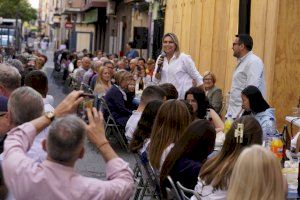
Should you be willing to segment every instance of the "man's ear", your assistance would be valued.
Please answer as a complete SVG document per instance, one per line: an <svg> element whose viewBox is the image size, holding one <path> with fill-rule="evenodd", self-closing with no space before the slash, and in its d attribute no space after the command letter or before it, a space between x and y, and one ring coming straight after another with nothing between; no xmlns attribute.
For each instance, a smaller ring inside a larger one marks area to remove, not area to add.
<svg viewBox="0 0 300 200"><path fill-rule="evenodd" d="M47 140L45 138L42 142L42 147L45 152L47 152Z"/></svg>
<svg viewBox="0 0 300 200"><path fill-rule="evenodd" d="M0 84L0 95L5 96L6 96L6 91L4 86Z"/></svg>
<svg viewBox="0 0 300 200"><path fill-rule="evenodd" d="M83 145L82 148L79 153L79 158L82 159L84 155L85 151L85 149Z"/></svg>
<svg viewBox="0 0 300 200"><path fill-rule="evenodd" d="M5 114L5 118L7 119L7 122L11 128L15 128L11 126L13 126L12 115L10 110L7 110L9 111Z"/></svg>

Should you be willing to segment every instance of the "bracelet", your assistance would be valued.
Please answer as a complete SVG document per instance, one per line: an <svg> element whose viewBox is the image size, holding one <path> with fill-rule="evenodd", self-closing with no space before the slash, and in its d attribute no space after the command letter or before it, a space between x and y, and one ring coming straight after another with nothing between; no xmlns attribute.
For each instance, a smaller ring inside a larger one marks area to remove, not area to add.
<svg viewBox="0 0 300 200"><path fill-rule="evenodd" d="M106 141L102 143L103 144L97 145L98 150L99 149L110 142Z"/></svg>

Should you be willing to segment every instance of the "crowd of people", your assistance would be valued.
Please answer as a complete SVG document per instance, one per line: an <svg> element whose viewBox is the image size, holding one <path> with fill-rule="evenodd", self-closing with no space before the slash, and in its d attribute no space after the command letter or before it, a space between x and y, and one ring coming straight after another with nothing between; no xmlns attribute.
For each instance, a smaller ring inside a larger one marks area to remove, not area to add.
<svg viewBox="0 0 300 200"><path fill-rule="evenodd" d="M271 108L264 98L265 87L263 63L252 51L253 42L251 36L245 34L237 35L233 43L233 54L238 60L233 76L228 108L224 105L222 90L216 86L217 78L212 71L200 75L191 57L180 51L179 42L175 34L167 32L162 39L162 52L156 60L142 58L132 47L132 43L127 44L128 51L124 58L114 54L106 54L100 50L93 54L84 50L80 52L70 52L63 48L56 51L54 56L55 70L62 73L64 80L88 89L89 92L104 99L111 114L128 143L128 149L142 161L145 165L149 165L157 179L161 198L171 198L167 189L170 185L168 176L185 187L193 190L203 199L284 199L287 192L287 185L282 175L279 160L262 145L267 141L270 121L276 130L275 109ZM116 154L105 135L104 125L108 112L87 108L88 124L74 114L77 107L83 100L83 91L73 91L54 109L52 97L48 95L48 82L46 74L41 70L48 58L37 51L27 53L10 59L0 65L0 91L1 181L0 195L18 199L128 199L134 194L134 183L133 174L128 164ZM85 136L93 143L106 162L106 181L81 176L74 171L75 162L84 156L84 142ZM226 117L232 117L234 121L229 130L224 134L224 113ZM223 138L221 149L214 148L219 138ZM191 200L198 197L190 195Z"/></svg>

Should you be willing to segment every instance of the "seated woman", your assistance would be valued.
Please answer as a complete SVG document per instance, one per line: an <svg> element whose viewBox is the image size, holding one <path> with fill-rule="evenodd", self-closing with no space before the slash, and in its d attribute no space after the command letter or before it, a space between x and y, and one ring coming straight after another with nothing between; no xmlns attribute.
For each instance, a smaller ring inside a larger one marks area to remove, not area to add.
<svg viewBox="0 0 300 200"><path fill-rule="evenodd" d="M141 65L137 66L137 78L135 88L136 93L142 93L138 91L143 91L148 85L149 87L150 81L151 83L151 79L150 75L148 75L147 76L145 67L145 66Z"/></svg>
<svg viewBox="0 0 300 200"><path fill-rule="evenodd" d="M279 200L286 199L285 195L286 187L286 183L284 180L281 170L280 161L279 163L277 159L272 152L259 145L253 145L242 152L237 160L232 173L228 190L227 200L257 200L266 199Z"/></svg>
<svg viewBox="0 0 300 200"><path fill-rule="evenodd" d="M258 88L254 86L248 86L240 93L242 93L241 98L242 96L242 107L244 111L243 115L252 114L253 114L255 118L260 124L262 128L263 132L263 136L264 142L267 138L267 130L268 126L271 126L272 130L276 130L275 109L270 107L263 97L262 94Z"/></svg>
<svg viewBox="0 0 300 200"><path fill-rule="evenodd" d="M127 89L128 85L132 79L132 75L128 72L124 70L119 70L115 75L115 83L111 88L106 94L104 97L105 100L116 123L122 127L125 127L128 120L132 113L132 110L128 109L126 106L127 96L124 90ZM107 113L105 111L104 113L105 117L107 117Z"/></svg>
<svg viewBox="0 0 300 200"><path fill-rule="evenodd" d="M190 115L188 110L185 104L178 100L168 100L161 106L155 119L152 130L151 135L151 141L149 147L149 160L151 165L156 172L158 174L163 164L166 157L173 147L175 142L177 142L182 135L185 129L190 123Z"/></svg>
<svg viewBox="0 0 300 200"><path fill-rule="evenodd" d="M160 175L160 183L162 191L162 194L165 194L165 189L167 181L167 176L170 175L175 183L178 181L187 188L193 189L197 182L197 178L201 167L206 160L208 155L211 154L214 148L216 133L214 129L211 125L207 120L200 120L196 120L187 127L182 136L176 143L168 155L162 167Z"/></svg>
<svg viewBox="0 0 300 200"><path fill-rule="evenodd" d="M192 105L194 113L195 113L195 117L199 119L205 119L207 114L207 110L209 110L210 116L217 132L223 131L224 127L224 123L223 122L217 113L212 109L206 96L204 90L198 87L192 87L186 92L185 96L185 100L186 100Z"/></svg>
<svg viewBox="0 0 300 200"><path fill-rule="evenodd" d="M206 71L203 77L203 84L206 96L207 96L210 104L218 114L220 114L222 107L223 98L222 91L221 89L215 86L216 81L216 77L215 76L212 72L208 71L207 73Z"/></svg>
<svg viewBox="0 0 300 200"><path fill-rule="evenodd" d="M147 148L150 141L150 136L152 129L153 123L159 109L163 103L164 102L159 100L155 100L148 103L145 108L138 123L137 127L133 134L133 137L129 145L129 150L134 153L138 153L141 155L145 152Z"/></svg>
<svg viewBox="0 0 300 200"><path fill-rule="evenodd" d="M260 125L254 117L250 116L244 116L239 118L234 122L226 135L225 141L220 152L215 156L207 160L201 168L199 176L197 185L195 187L195 191L198 192L202 199L202 200L215 199L226 199L226 194L227 192L232 171L237 159L244 148L252 145L253 144L262 144L262 130ZM243 124L243 132L242 137L236 137L235 133L239 124ZM192 200L197 199L193 195Z"/></svg>
<svg viewBox="0 0 300 200"><path fill-rule="evenodd" d="M99 74L97 78L96 83L94 90L95 93L100 95L103 96L107 93L108 90L112 87L111 80L111 75L109 69L106 67L100 67L99 72Z"/></svg>

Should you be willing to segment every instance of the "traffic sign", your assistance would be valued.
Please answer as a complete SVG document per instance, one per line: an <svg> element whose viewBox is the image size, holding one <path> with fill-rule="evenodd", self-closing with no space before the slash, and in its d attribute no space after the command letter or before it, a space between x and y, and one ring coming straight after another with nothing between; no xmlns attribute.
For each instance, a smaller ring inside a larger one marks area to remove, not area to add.
<svg viewBox="0 0 300 200"><path fill-rule="evenodd" d="M66 22L65 24L65 28L68 29L72 29L73 27L73 23L69 22Z"/></svg>

